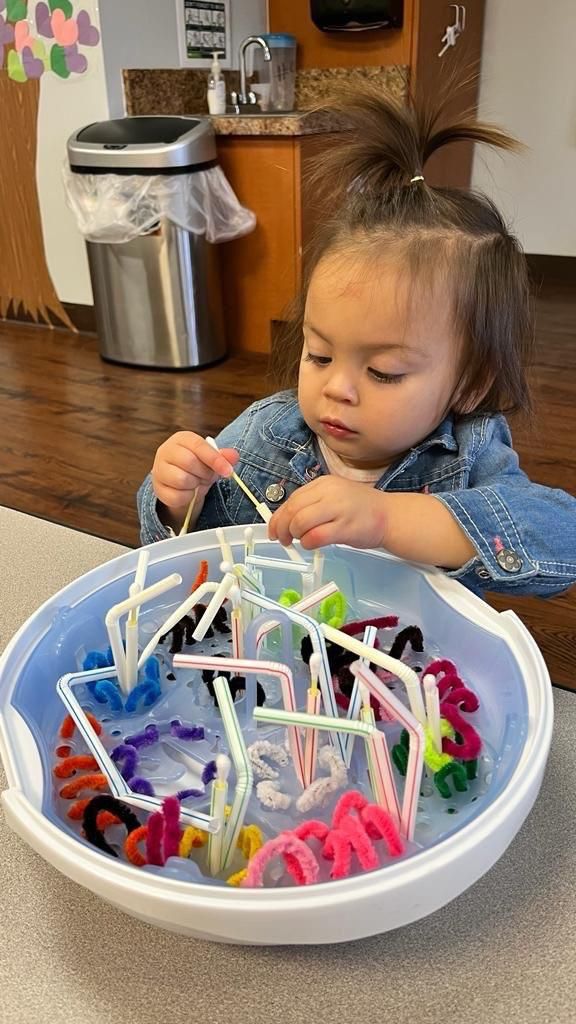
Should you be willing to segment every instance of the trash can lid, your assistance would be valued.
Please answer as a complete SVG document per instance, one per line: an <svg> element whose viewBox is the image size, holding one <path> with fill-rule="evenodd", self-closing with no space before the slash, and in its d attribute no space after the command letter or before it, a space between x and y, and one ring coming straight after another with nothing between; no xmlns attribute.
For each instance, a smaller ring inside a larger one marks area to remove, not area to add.
<svg viewBox="0 0 576 1024"><path fill-rule="evenodd" d="M159 116L134 116L93 123L76 131L68 140L67 149L71 170L76 173L91 173L140 174L144 175L190 173L216 165L217 161L214 133L209 117Z"/></svg>

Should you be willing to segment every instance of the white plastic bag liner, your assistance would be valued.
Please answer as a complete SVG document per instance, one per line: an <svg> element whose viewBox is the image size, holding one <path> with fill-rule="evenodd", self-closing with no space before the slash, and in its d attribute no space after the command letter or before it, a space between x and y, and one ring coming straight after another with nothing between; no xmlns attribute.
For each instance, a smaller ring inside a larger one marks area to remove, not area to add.
<svg viewBox="0 0 576 1024"><path fill-rule="evenodd" d="M205 234L208 242L223 242L243 235L253 230L256 224L256 216L240 204L220 166L188 174L151 176L106 174L75 174L66 163L64 167L64 180L67 202L75 216L78 228L86 239L95 242L120 244L131 240L155 228L161 218L167 218L184 229L196 234Z"/></svg>

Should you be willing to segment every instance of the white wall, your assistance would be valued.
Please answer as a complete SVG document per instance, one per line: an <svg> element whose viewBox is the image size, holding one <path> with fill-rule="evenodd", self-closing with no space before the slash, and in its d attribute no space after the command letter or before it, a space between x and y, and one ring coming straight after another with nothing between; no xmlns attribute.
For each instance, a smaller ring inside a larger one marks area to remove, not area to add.
<svg viewBox="0 0 576 1024"><path fill-rule="evenodd" d="M106 119L109 115L102 51L100 46L84 50L90 66L84 75L63 80L51 73L45 73L41 80L38 124L37 181L47 263L56 291L62 301L89 305L93 302L84 242L76 227L75 221L65 202L61 173L66 151L67 138L77 129L94 121ZM98 24L95 0L84 0L82 7L90 12L93 21Z"/></svg>
<svg viewBox="0 0 576 1024"><path fill-rule="evenodd" d="M177 16L177 0L100 0L99 9L102 31L107 84L111 116L123 116L124 108L121 72L123 68L167 68L180 66L178 43ZM240 41L247 35L265 31L267 19L267 0L230 0L231 24L232 66L237 68L237 52Z"/></svg>
<svg viewBox="0 0 576 1024"><path fill-rule="evenodd" d="M531 148L520 156L497 155L477 146L472 183L490 195L509 218L527 252L576 257L576 0L555 0L544 4L539 0L487 0L480 94L480 115L499 122Z"/></svg>

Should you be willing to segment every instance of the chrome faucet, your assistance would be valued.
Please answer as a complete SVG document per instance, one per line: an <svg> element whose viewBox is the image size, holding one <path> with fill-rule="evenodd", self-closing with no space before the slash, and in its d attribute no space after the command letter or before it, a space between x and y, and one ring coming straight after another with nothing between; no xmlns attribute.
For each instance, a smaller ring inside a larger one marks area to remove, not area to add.
<svg viewBox="0 0 576 1024"><path fill-rule="evenodd" d="M238 104L247 105L251 105L256 104L257 98L253 92L247 92L246 73L246 50L251 45L258 45L263 49L264 61L271 61L271 55L270 50L265 40L260 36L253 35L247 37L240 43L239 50L240 82L240 93L237 98Z"/></svg>

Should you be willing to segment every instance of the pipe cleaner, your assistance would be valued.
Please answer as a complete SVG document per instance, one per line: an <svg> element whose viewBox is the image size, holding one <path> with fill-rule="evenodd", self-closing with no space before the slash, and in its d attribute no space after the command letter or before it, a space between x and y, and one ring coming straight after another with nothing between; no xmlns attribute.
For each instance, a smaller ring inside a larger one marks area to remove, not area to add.
<svg viewBox="0 0 576 1024"><path fill-rule="evenodd" d="M71 715L66 715L62 723L59 732L60 738L65 739L71 739L76 729L76 724ZM94 715L89 712L85 712L87 720L97 736L100 736L102 732L102 725Z"/></svg>
<svg viewBox="0 0 576 1024"><path fill-rule="evenodd" d="M124 844L124 852L130 863L137 867L143 867L147 862L146 858L139 849L139 843L146 838L147 832L147 825L143 825L127 834Z"/></svg>
<svg viewBox="0 0 576 1024"><path fill-rule="evenodd" d="M455 791L460 792L466 792L468 788L466 770L463 764L454 760L434 775L434 783L443 798L448 799L453 795L447 782L448 777L452 777Z"/></svg>
<svg viewBox="0 0 576 1024"><path fill-rule="evenodd" d="M246 749L256 777L262 779L269 779L271 780L279 778L279 772L274 768L263 760L264 756L282 767L288 766L289 762L289 757L285 748L278 744L275 744L267 740L259 740L254 742L251 746Z"/></svg>
<svg viewBox="0 0 576 1024"><path fill-rule="evenodd" d="M282 793L279 788L278 783L272 780L264 780L257 783L256 788L256 795L261 804L267 808L275 811L288 809L292 803L292 798L287 794Z"/></svg>
<svg viewBox="0 0 576 1024"><path fill-rule="evenodd" d="M309 885L317 881L319 872L318 864L313 854L307 845L291 833L281 833L280 835L266 843L255 855L249 865L242 887L262 887L266 867L276 856L282 856L288 873L292 876L297 885Z"/></svg>
<svg viewBox="0 0 576 1024"><path fill-rule="evenodd" d="M107 842L102 831L98 826L98 815L103 810L113 813L125 826L129 833L141 827L138 819L131 809L115 797L109 794L103 794L92 799L85 809L83 821L83 828L87 840L99 849L114 857L118 856L116 852Z"/></svg>
<svg viewBox="0 0 576 1024"><path fill-rule="evenodd" d="M100 773L94 773L81 776L64 786L60 791L60 795L64 800L72 799L85 789L89 789L100 790L108 788L108 781L106 776Z"/></svg>
<svg viewBox="0 0 576 1024"><path fill-rule="evenodd" d="M71 777L79 770L87 771L89 770L93 771L98 769L98 763L92 755L84 754L68 756L54 767L53 772L56 778L62 779Z"/></svg>
<svg viewBox="0 0 576 1024"><path fill-rule="evenodd" d="M113 762L117 765L124 780L128 781L134 776L138 762L138 752L135 746L127 743L122 743L115 747L111 752L110 756Z"/></svg>
<svg viewBox="0 0 576 1024"><path fill-rule="evenodd" d="M421 629L416 626L412 625L406 627L399 632L394 639L391 649L388 653L390 657L400 660L408 643L409 643L413 651L419 653L423 653L424 649L423 635Z"/></svg>
<svg viewBox="0 0 576 1024"><path fill-rule="evenodd" d="M316 778L296 800L296 808L301 813L305 813L315 808L325 806L333 793L347 785L348 775L346 766L339 755L329 744L320 749L318 756L318 763L321 768L329 771L330 775Z"/></svg>
<svg viewBox="0 0 576 1024"><path fill-rule="evenodd" d="M446 737L442 741L443 752L451 754L461 760L475 760L479 755L482 748L482 740L472 725L463 719L457 706L447 701L442 701L440 705L440 713L453 727L456 733L456 740Z"/></svg>

